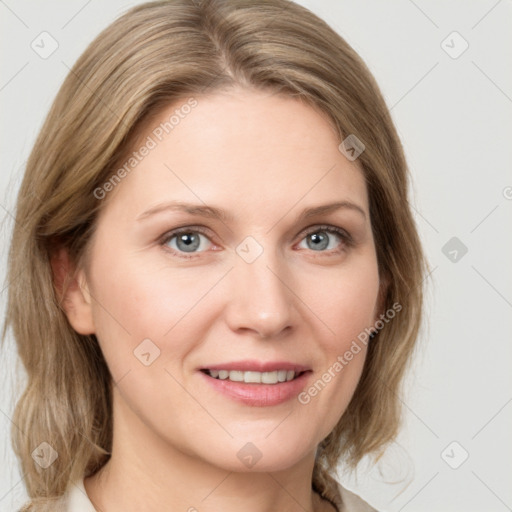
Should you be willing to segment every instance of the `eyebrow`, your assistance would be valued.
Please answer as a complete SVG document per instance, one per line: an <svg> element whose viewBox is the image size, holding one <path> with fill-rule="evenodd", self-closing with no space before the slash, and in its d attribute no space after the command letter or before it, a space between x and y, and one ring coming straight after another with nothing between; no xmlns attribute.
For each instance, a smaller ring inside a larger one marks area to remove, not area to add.
<svg viewBox="0 0 512 512"><path fill-rule="evenodd" d="M224 222L231 222L234 218L232 214L223 209L211 206L190 203L179 201L172 201L159 204L145 211L136 217L137 222L159 213L170 211L182 211L189 214L206 218L218 219ZM297 219L299 222L314 216L323 215L342 209L347 209L358 212L366 219L366 214L363 208L352 202L346 200L304 209Z"/></svg>

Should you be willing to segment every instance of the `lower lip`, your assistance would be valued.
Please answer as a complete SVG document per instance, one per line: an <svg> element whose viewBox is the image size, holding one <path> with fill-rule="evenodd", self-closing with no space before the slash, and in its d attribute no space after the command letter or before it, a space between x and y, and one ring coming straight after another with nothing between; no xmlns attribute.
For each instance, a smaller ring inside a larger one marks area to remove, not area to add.
<svg viewBox="0 0 512 512"><path fill-rule="evenodd" d="M278 405L287 401L298 395L304 388L311 371L306 371L292 381L274 384L265 384L238 382L234 382L227 379L223 380L214 378L199 370L199 372L208 384L221 393L234 400L250 406L259 407Z"/></svg>

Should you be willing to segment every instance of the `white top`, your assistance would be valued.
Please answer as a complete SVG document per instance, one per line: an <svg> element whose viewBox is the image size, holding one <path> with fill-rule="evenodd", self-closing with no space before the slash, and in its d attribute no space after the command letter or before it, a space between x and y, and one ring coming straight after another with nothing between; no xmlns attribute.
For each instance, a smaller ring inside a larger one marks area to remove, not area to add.
<svg viewBox="0 0 512 512"><path fill-rule="evenodd" d="M79 481L72 484L69 493L66 512L97 512L89 499L84 486L83 480L79 480Z"/></svg>
<svg viewBox="0 0 512 512"><path fill-rule="evenodd" d="M90 500L86 492L84 485L83 480L79 480L70 486L68 497L67 506L65 509L66 512L97 512ZM367 503L358 496L350 491L346 489L339 484L338 489L342 500L342 504L335 504L340 512L378 512L374 508Z"/></svg>

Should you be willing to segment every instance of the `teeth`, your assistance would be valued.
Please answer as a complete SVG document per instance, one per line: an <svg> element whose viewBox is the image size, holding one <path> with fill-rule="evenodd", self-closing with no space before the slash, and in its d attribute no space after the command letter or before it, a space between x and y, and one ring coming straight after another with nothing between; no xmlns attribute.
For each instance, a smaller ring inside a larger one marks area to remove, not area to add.
<svg viewBox="0 0 512 512"><path fill-rule="evenodd" d="M264 375L261 373L253 371L244 372L243 378L244 382L255 383L276 383L272 376L275 372L268 372ZM266 376L271 376L267 379Z"/></svg>
<svg viewBox="0 0 512 512"><path fill-rule="evenodd" d="M209 376L223 380L230 380L236 382L254 383L275 384L287 381L292 381L295 377L295 372L291 370L282 370L269 372L245 371L208 370Z"/></svg>
<svg viewBox="0 0 512 512"><path fill-rule="evenodd" d="M228 379L232 381L239 382L245 381L244 380L244 372L240 371L230 371L229 374Z"/></svg>

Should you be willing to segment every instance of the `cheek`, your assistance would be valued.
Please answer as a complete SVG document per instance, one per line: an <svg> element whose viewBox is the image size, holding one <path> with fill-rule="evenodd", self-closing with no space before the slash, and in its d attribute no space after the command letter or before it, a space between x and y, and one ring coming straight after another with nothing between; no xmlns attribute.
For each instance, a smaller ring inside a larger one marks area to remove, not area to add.
<svg viewBox="0 0 512 512"><path fill-rule="evenodd" d="M98 261L92 281L94 291L93 310L97 338L113 379L116 383L122 381L117 389L140 417L148 416L158 423L166 424L166 407L171 403L179 408L190 407L189 399L178 383L182 381L180 366L193 345L200 328L194 316L195 306L208 289L208 279L204 287L197 284L203 281L196 278L181 279L172 269L148 264L141 259L133 258L116 259L115 255L110 255L108 261Z"/></svg>
<svg viewBox="0 0 512 512"><path fill-rule="evenodd" d="M208 292L219 281L219 272L188 268L178 269L166 265L162 258L143 258L139 256L128 257L111 253L104 259L98 258L92 277L93 311L97 337L114 378L122 376L129 370L140 369L140 361L136 358L139 352L158 354L151 367L169 368L181 361L193 347L194 340L201 339L212 320L213 308L207 297Z"/></svg>
<svg viewBox="0 0 512 512"><path fill-rule="evenodd" d="M308 280L304 289L308 305L320 320L318 324L326 334L318 338L318 343L322 349L322 364L316 378L298 399L304 406L304 411L322 411L323 419L321 427L323 436L328 435L347 407L354 393L363 369L367 350L368 334L374 323L379 289L379 279L376 259L358 260L358 262L323 277L317 276Z"/></svg>
<svg viewBox="0 0 512 512"><path fill-rule="evenodd" d="M306 304L316 315L325 328L323 330L327 335L323 336L328 353L344 351L346 346L363 331L372 327L375 319L379 290L379 283L378 267L375 258L353 259L353 264L340 267L337 271L320 273L311 276L304 280L303 289Z"/></svg>

